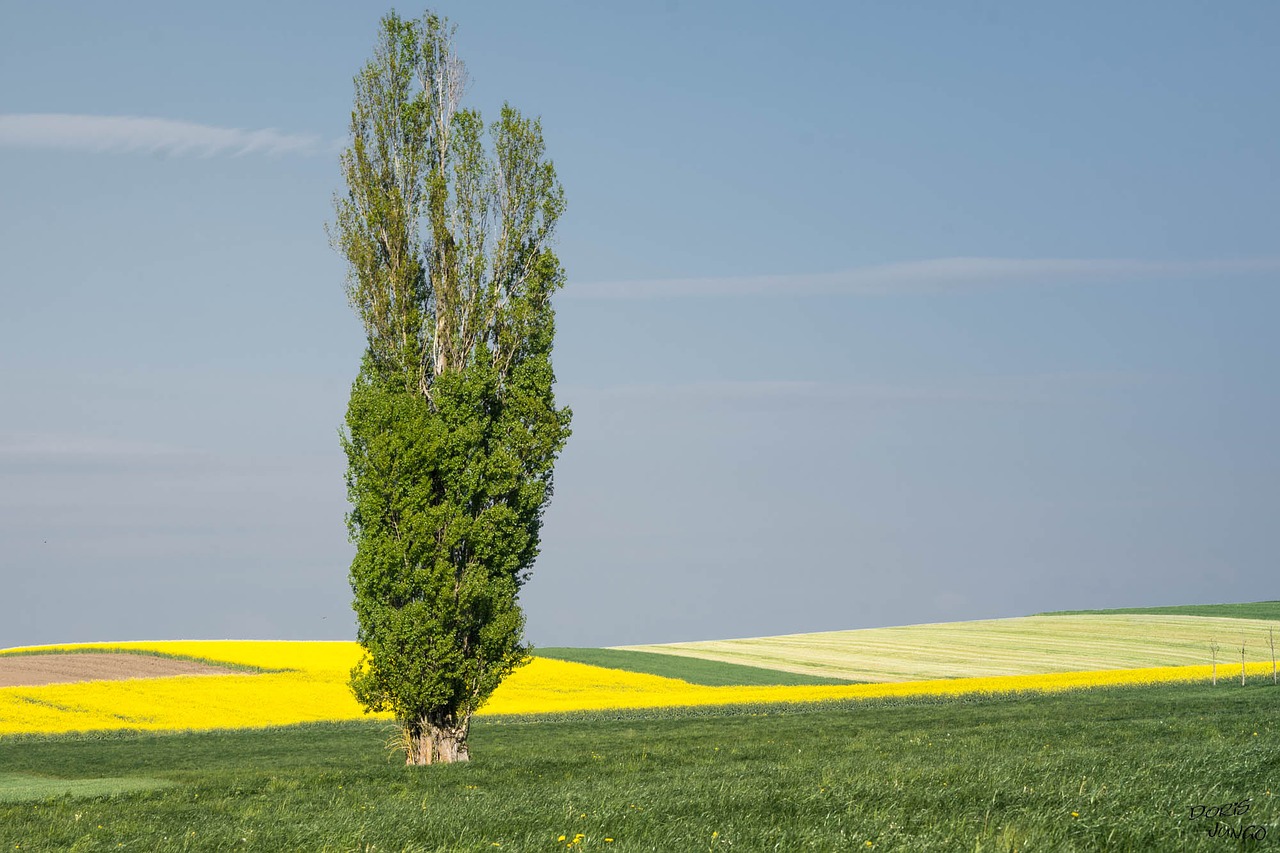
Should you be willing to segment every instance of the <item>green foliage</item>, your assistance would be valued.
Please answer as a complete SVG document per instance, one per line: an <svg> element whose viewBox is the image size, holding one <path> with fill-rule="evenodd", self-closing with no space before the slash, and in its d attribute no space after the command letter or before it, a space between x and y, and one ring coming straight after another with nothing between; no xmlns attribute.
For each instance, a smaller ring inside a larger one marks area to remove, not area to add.
<svg viewBox="0 0 1280 853"><path fill-rule="evenodd" d="M351 570L361 641L370 656L354 677L356 696L373 710L390 710L406 721L445 711L468 717L528 652L520 641L524 619L517 602L518 591L537 554L541 512L551 487L550 476L560 419L548 406L539 411L531 399L495 396L491 370L482 365L443 376L436 386L435 410L422 396L377 372L368 358L351 394L344 445L349 459L350 528L358 546Z"/></svg>
<svg viewBox="0 0 1280 853"><path fill-rule="evenodd" d="M1163 606L1139 608L1124 608L1097 610L1057 611L1038 615L1056 616L1071 615L1102 615L1125 614L1176 615L1272 620L1280 620L1280 601L1263 601L1259 602L1199 605Z"/></svg>
<svg viewBox="0 0 1280 853"><path fill-rule="evenodd" d="M334 244L349 260L348 297L364 325L369 346L352 389L342 444L348 457L349 531L358 548L350 573L365 660L352 673L354 695L370 710L393 710L411 738L424 729L450 728L465 738L468 720L499 682L526 657L518 594L537 556L543 510L552 493L553 465L569 434L570 410L555 407L551 355L555 328L550 295L564 283L563 269L547 246L564 206L563 192L544 150L540 125L507 106L487 133L479 113L459 106L466 73L452 51L452 28L434 14L409 22L392 13L384 19L375 56L357 78L351 147L342 156L347 192L335 198Z"/></svg>
<svg viewBox="0 0 1280 853"><path fill-rule="evenodd" d="M474 728L478 758L438 774L408 773L384 754L385 727L373 722L297 726L265 731L0 739L0 774L159 778L177 783L167 789L92 799L56 795L37 802L0 804L0 847L28 849L265 850L563 850L580 833L577 850L797 850L1000 851L1017 850L1213 851L1267 846L1208 836L1214 820L1190 820L1191 807L1249 800L1250 811L1228 824L1269 826L1274 840L1278 813L1274 771L1280 759L1274 688L1268 680L1243 689L1188 685L1088 690L1065 694L866 702L796 707L649 712L614 721L598 714L518 724L480 717Z"/></svg>
<svg viewBox="0 0 1280 853"><path fill-rule="evenodd" d="M842 679L793 673L784 671L661 653L603 648L584 648L550 647L534 649L535 656L678 679L694 684L712 686L822 685L856 683Z"/></svg>

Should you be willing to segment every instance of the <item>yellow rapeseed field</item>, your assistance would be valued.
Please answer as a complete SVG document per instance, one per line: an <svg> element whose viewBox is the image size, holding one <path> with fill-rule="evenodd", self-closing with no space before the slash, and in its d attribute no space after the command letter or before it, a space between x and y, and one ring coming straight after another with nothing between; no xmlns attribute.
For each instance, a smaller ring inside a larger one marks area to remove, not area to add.
<svg viewBox="0 0 1280 853"><path fill-rule="evenodd" d="M260 674L189 676L0 688L0 733L85 731L123 728L153 730L259 727L313 721L359 718L363 714L344 682L360 653L356 643L347 642L231 641L180 641L82 644L55 647L61 649L128 649L202 658L212 662L240 664L289 671Z"/></svg>
<svg viewBox="0 0 1280 853"><path fill-rule="evenodd" d="M357 719L366 716L345 685L348 672L360 656L359 646L350 642L226 641L78 644L57 649L135 649L288 671L262 674L186 676L0 689L0 734L122 729L173 730L262 727L313 721ZM829 686L717 687L693 685L680 680L536 657L503 683L480 713L484 715L553 713L567 711L815 701L929 695L1061 690L1106 685L1208 681L1210 666L1187 666ZM1249 674L1270 673L1270 662L1249 664ZM1229 665L1218 665L1218 678L1228 683L1234 673Z"/></svg>

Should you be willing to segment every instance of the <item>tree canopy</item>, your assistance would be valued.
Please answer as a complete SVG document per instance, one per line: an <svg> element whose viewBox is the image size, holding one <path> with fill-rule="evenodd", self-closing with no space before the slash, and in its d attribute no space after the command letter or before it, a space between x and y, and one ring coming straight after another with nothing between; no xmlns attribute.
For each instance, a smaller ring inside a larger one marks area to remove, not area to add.
<svg viewBox="0 0 1280 853"><path fill-rule="evenodd" d="M549 246L565 197L544 147L541 124L507 105L487 128L477 111L460 107L467 75L453 48L453 29L434 13L409 21L392 13L384 17L373 57L356 77L350 144L341 157L345 188L336 195L331 239L348 262L347 297L365 327L367 346L350 398L342 443L348 459L349 530L358 550L349 571L364 657L352 674L352 691L369 710L391 710L401 723L408 763L466 760L469 720L499 682L527 657L518 594L538 554L543 511L552 494L554 462L568 438L571 412L555 404L551 358L555 327L551 296L564 282L564 271Z"/></svg>

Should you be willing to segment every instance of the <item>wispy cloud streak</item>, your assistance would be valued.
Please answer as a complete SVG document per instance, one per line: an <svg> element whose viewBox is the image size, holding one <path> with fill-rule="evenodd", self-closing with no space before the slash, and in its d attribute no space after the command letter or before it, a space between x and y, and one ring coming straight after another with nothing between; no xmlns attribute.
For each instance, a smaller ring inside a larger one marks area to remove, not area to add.
<svg viewBox="0 0 1280 853"><path fill-rule="evenodd" d="M1280 258L1192 261L1152 261L1125 259L1023 259L984 257L957 257L869 266L839 272L811 274L665 279L571 284L564 292L567 297L603 299L631 299L730 296L770 296L931 292L1081 282L1098 282L1204 276L1231 276L1280 271Z"/></svg>
<svg viewBox="0 0 1280 853"><path fill-rule="evenodd" d="M190 452L175 446L86 435L17 433L0 433L0 460L19 458L30 459L49 459L66 458L89 459L134 459L152 457L168 457Z"/></svg>
<svg viewBox="0 0 1280 853"><path fill-rule="evenodd" d="M589 400L595 402L661 400L668 403L684 400L702 404L766 402L809 403L963 404L968 403L1068 403L1103 394L1124 393L1154 380L1150 375L1127 372L1104 372L1100 373L1069 373L976 377L936 385L876 384L798 380L759 380L624 384L608 386L564 386L556 393L571 401Z"/></svg>
<svg viewBox="0 0 1280 853"><path fill-rule="evenodd" d="M97 472L117 476L144 475L149 477L158 474L191 476L195 472L215 464L214 458L201 451L157 443L123 440L101 436L47 433L42 434L0 433L0 477L37 477L45 487L47 478L62 475L77 477ZM15 479L12 494L0 494L0 510L7 511L17 505L27 505L34 499L32 493L23 489Z"/></svg>
<svg viewBox="0 0 1280 853"><path fill-rule="evenodd" d="M171 156L209 157L223 155L267 154L271 155L312 154L327 150L327 144L316 135L286 134L273 129L250 130L219 127L165 118L38 113L34 114L0 114L0 147L102 153L150 153Z"/></svg>

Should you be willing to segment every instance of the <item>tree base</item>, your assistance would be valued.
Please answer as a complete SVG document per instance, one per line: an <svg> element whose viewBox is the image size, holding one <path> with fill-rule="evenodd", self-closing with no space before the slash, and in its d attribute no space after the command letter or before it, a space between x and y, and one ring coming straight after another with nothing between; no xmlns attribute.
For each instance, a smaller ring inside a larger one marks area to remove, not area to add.
<svg viewBox="0 0 1280 853"><path fill-rule="evenodd" d="M465 762L470 760L467 739L469 726L465 723L458 725L434 722L425 718L416 725L408 727L406 743L406 766L422 766L435 764Z"/></svg>

